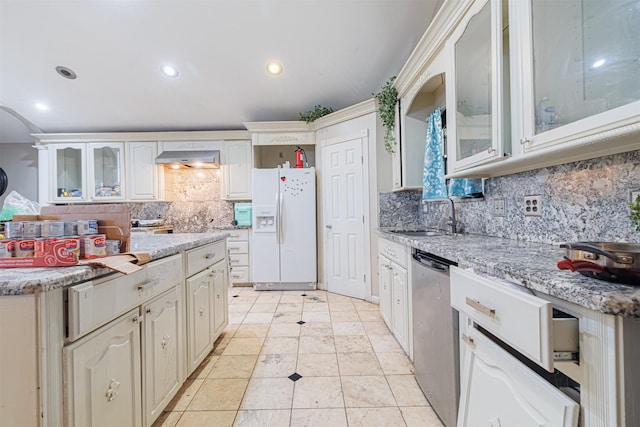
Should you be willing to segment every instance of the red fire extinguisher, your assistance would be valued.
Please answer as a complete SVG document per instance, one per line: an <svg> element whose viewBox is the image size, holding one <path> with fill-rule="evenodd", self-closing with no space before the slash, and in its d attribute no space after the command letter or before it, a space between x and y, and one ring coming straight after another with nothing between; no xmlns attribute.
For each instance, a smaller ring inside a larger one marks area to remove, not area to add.
<svg viewBox="0 0 640 427"><path fill-rule="evenodd" d="M299 168L308 167L306 155L305 151L299 146L298 146L295 152L296 156L295 164L295 168Z"/></svg>

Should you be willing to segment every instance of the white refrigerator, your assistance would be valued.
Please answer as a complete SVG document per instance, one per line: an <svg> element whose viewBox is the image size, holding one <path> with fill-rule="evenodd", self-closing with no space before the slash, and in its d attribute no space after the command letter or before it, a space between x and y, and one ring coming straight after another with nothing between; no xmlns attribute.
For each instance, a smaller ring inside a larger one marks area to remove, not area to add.
<svg viewBox="0 0 640 427"><path fill-rule="evenodd" d="M252 214L252 278L255 290L302 290L315 289L317 281L316 218L316 193L315 168L303 168L253 169L252 176L253 209Z"/></svg>

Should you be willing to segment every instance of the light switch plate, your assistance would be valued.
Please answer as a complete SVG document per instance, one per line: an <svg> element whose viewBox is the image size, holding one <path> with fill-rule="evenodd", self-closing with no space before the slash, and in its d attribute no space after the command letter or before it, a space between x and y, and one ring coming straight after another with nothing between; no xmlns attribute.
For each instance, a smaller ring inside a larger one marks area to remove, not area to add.
<svg viewBox="0 0 640 427"><path fill-rule="evenodd" d="M505 210L506 206L505 199L503 198L499 198L494 200L494 215L497 216L505 216Z"/></svg>

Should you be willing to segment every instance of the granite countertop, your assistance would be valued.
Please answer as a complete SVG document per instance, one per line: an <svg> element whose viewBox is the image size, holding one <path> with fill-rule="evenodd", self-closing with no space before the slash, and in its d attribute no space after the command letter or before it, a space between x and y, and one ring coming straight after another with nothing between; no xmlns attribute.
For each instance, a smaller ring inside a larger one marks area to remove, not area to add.
<svg viewBox="0 0 640 427"><path fill-rule="evenodd" d="M635 286L613 283L586 277L578 273L558 269L556 263L564 257L565 250L553 245L520 241L494 237L467 234L409 237L379 229L377 233L384 238L411 246L458 263L460 268L473 270L478 273L483 273L521 285L525 287L599 312L626 317L640 317L640 286Z"/></svg>
<svg viewBox="0 0 640 427"><path fill-rule="evenodd" d="M0 269L0 296L30 294L54 289L87 280L114 272L110 269L85 266L74 266L72 267L31 268L12 268ZM131 236L130 248L132 252L148 252L153 260L169 256L199 246L221 240L227 237L229 233L195 233L173 234L136 234Z"/></svg>

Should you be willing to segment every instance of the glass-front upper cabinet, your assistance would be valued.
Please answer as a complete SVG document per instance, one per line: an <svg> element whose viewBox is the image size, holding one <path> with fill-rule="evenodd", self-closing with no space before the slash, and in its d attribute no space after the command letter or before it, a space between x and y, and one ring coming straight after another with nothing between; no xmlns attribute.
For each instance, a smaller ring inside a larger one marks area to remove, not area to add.
<svg viewBox="0 0 640 427"><path fill-rule="evenodd" d="M449 40L448 47L451 58L452 79L447 79L448 174L451 175L474 166L505 158L505 151L504 136L509 134L503 130L510 122L503 120L504 111L509 111L509 103L505 101L508 88L508 54L508 30L501 0L479 0L474 3Z"/></svg>
<svg viewBox="0 0 640 427"><path fill-rule="evenodd" d="M604 140L638 131L640 116L640 2L636 0L568 0L558 1L510 0L510 19L517 32L512 32L512 63L513 113L514 138L520 140L525 153L563 143L578 144Z"/></svg>
<svg viewBox="0 0 640 427"><path fill-rule="evenodd" d="M88 199L93 200L117 200L124 199L123 179L124 173L124 143L88 143L88 190L92 193L88 195Z"/></svg>
<svg viewBox="0 0 640 427"><path fill-rule="evenodd" d="M87 200L86 190L86 176L85 149L86 145L81 143L73 143L69 144L56 144L49 147L51 151L51 168L52 178L50 182L52 186L51 191L52 201L66 202L81 201Z"/></svg>

